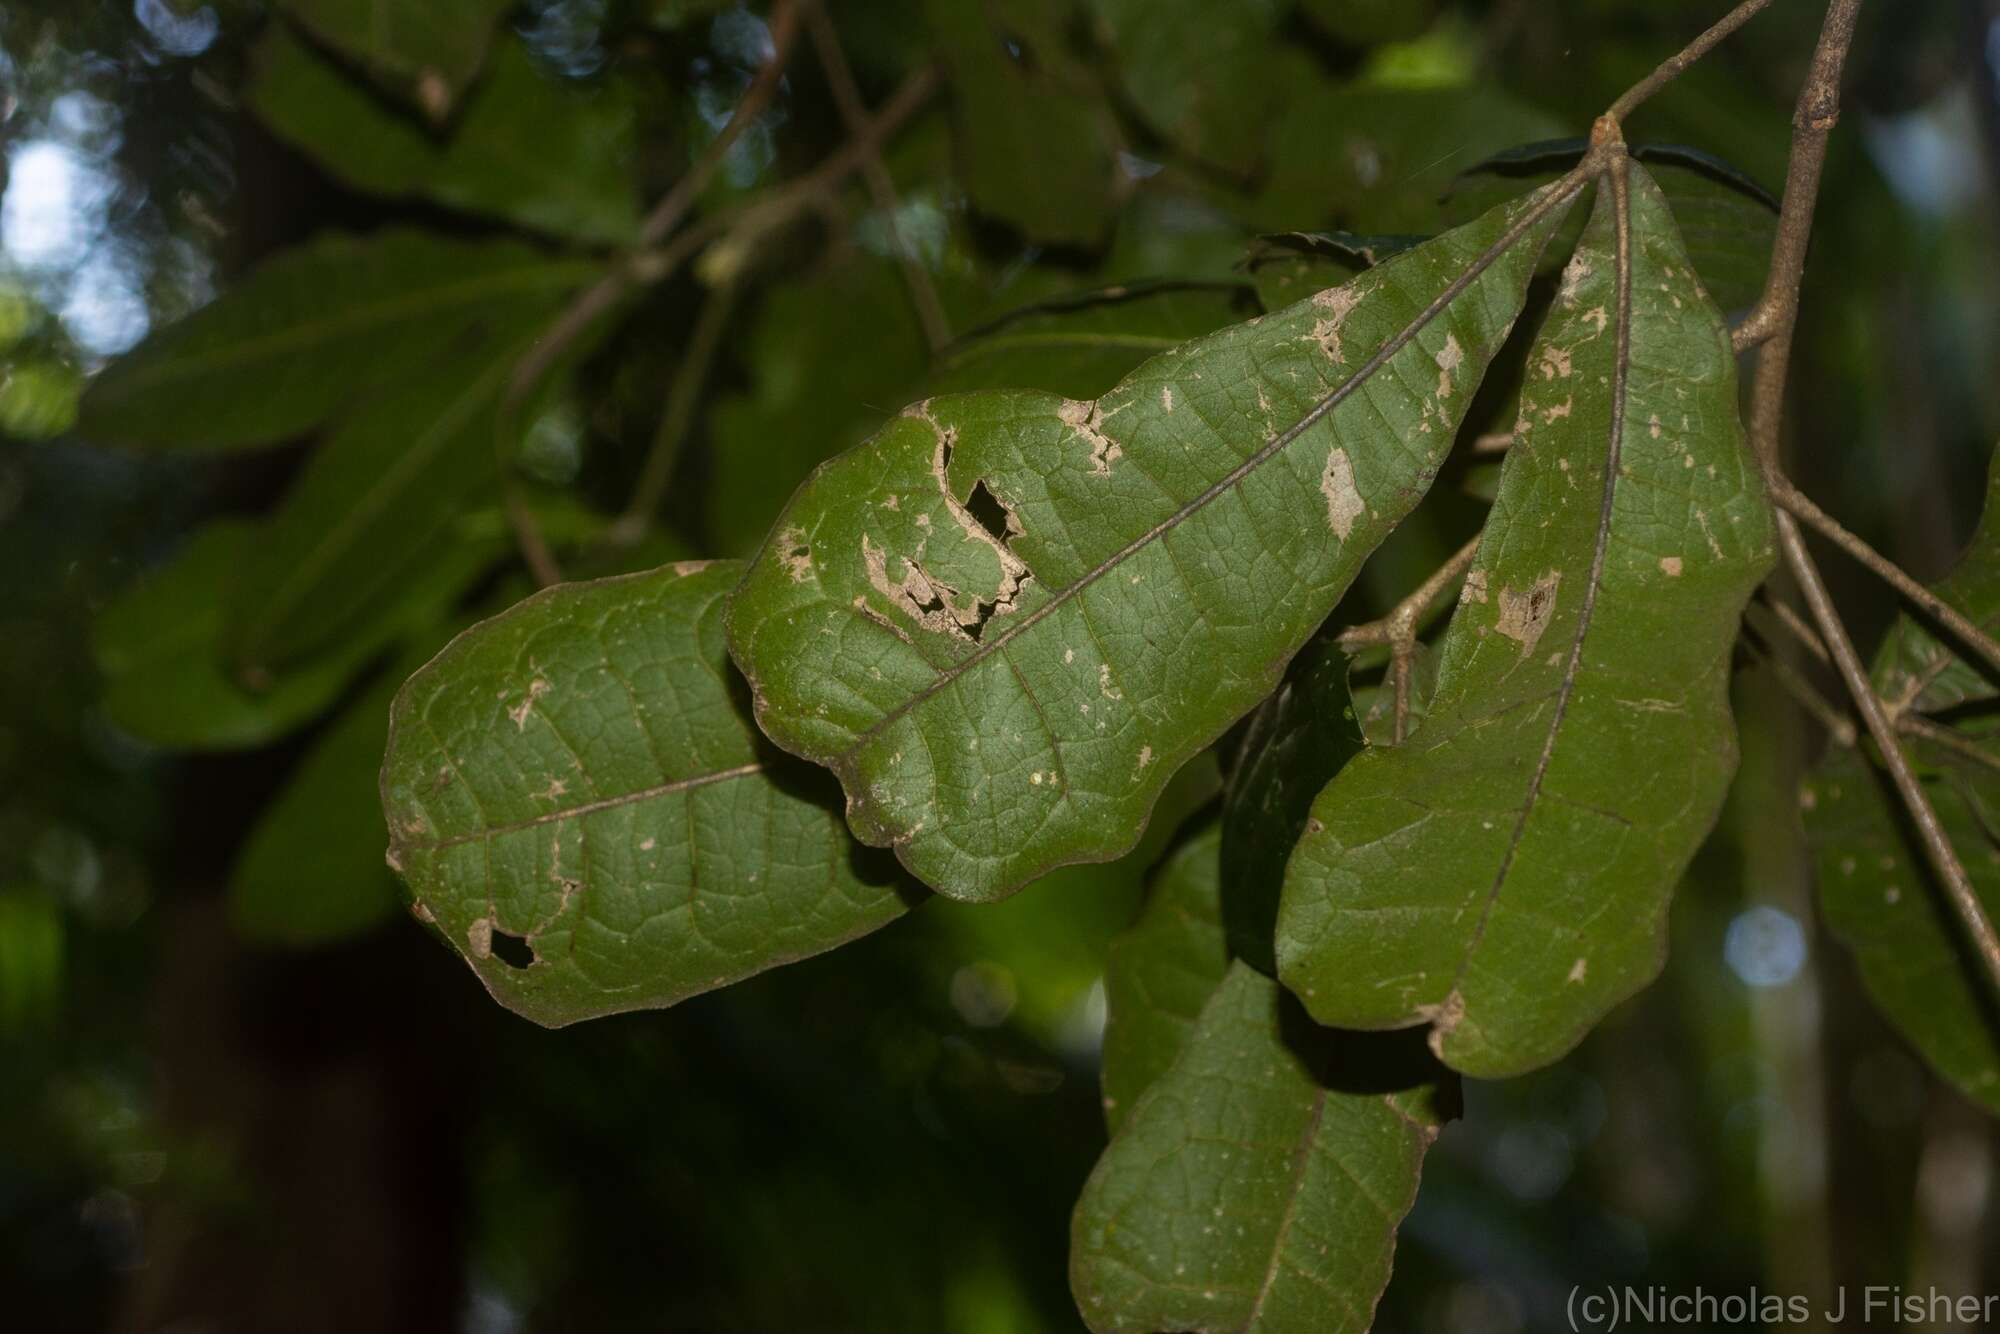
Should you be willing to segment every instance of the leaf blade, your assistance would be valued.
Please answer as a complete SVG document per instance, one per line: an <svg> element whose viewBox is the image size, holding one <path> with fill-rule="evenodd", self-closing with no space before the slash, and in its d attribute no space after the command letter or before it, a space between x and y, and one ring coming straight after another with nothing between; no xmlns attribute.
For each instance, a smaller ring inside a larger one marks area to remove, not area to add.
<svg viewBox="0 0 2000 1334"><path fill-rule="evenodd" d="M754 687L760 725L782 747L835 769L848 792L850 825L865 842L889 846L926 883L960 898L998 899L1057 864L1110 857L1130 846L1167 776L1261 698L1385 532L1418 501L1444 454L1478 375L1518 314L1535 249L1569 197L1547 191L1399 256L1344 287L1147 362L1094 404L1018 392L936 398L907 411L867 444L821 467L792 500L731 606L731 651ZM1282 567L1232 575L1221 555L1234 542ZM972 853L951 840L978 824L998 853ZM1064 769L1066 743L1094 785L1078 797ZM1178 672L1151 644L1182 642ZM1206 605L1191 586L1190 563L1211 581ZM1004 513L975 514L981 491ZM980 782L1005 769L1008 792ZM1374 429L1384 416L1402 439Z"/></svg>
<svg viewBox="0 0 2000 1334"><path fill-rule="evenodd" d="M548 589L462 635L404 686L393 709L380 795L391 833L391 856L427 916L503 1005L549 1027L635 1008L658 1007L835 946L895 919L908 907L907 888L879 865L858 860L816 773L761 752L728 674L719 618L739 566L714 561ZM518 967L495 942L524 941L533 961Z"/></svg>
<svg viewBox="0 0 2000 1334"><path fill-rule="evenodd" d="M1726 329L1694 278L1663 197L1639 167L1614 168L1531 358L1530 382L1494 509L1447 633L1430 714L1409 744L1365 752L1324 791L1288 868L1279 924L1279 974L1321 1022L1367 1029L1431 1024L1433 1045L1447 1064L1467 1073L1499 1076L1537 1067L1563 1055L1604 1011L1652 979L1664 957L1663 913L1673 886L1718 813L1736 753L1725 684L1739 608L1772 564L1770 507L1737 425L1733 357Z"/></svg>

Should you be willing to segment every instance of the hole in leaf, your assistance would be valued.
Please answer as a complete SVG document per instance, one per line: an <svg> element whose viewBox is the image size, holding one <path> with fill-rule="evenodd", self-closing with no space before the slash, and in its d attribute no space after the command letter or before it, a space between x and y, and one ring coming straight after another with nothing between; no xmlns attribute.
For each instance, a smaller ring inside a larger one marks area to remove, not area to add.
<svg viewBox="0 0 2000 1334"><path fill-rule="evenodd" d="M537 957L531 943L524 937L511 934L496 929L491 933L491 955L514 968L525 968L536 962Z"/></svg>
<svg viewBox="0 0 2000 1334"><path fill-rule="evenodd" d="M966 510L995 540L1003 545L1007 544L1018 530L1012 512L995 496L983 479L976 483L965 503Z"/></svg>

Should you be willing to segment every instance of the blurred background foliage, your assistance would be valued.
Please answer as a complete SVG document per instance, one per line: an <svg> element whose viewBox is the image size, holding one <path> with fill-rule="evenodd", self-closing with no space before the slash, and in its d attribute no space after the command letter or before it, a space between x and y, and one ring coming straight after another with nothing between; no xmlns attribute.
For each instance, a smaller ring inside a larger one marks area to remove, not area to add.
<svg viewBox="0 0 2000 1334"><path fill-rule="evenodd" d="M834 0L837 54L772 11L708 0L6 0L0 34L0 1134L0 1286L13 1328L220 1330L1068 1330L1067 1211L1104 1138L1095 1077L1104 946L1136 911L1148 867L1217 789L1213 763L1192 765L1132 856L1063 871L999 907L935 902L860 943L667 1011L545 1032L500 1010L402 912L374 797L388 695L457 628L533 587L515 533L529 527L571 578L753 549L803 473L924 392L1010 383L1094 396L1150 352L1341 280L1397 236L1428 235L1548 176L1614 94L1717 15L1718 0ZM1730 812L1677 899L1670 971L1561 1066L1509 1084L1475 1084L1429 1165L1378 1327L1475 1333L1557 1328L1570 1284L1627 1282L1822 1294L1836 1281L1980 1286L1994 1261L1991 1130L1875 1017L1813 911L1794 794L1815 739L1768 678L1739 677L1745 760ZM1992 0L1910 0L1870 7L1815 240L1794 382L1794 476L1869 539L1928 577L1968 531L2000 414L2000 267L1995 228L2000 10ZM1756 292L1816 6L1779 3L1636 119L1711 291L1736 311ZM202 308L247 330L348 322L308 351L211 366L165 413L143 388L149 335ZM1372 564L1337 620L1377 614L1462 540L1490 477L1464 464ZM649 235L647 214L702 157L788 34L782 77L670 236ZM571 292L613 272L624 291L523 393L509 387ZM1853 579L1846 606L1870 636L1894 609ZM1510 398L1501 375L1467 431L1505 430ZM886 108L877 167L851 123ZM371 294L409 297L394 319L356 323Z"/></svg>

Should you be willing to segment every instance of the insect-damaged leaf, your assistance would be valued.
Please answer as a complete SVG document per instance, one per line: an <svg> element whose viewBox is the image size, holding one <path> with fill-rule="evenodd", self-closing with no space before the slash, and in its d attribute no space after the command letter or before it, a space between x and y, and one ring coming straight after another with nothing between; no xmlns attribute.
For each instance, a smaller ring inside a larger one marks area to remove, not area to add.
<svg viewBox="0 0 2000 1334"><path fill-rule="evenodd" d="M1143 1092L1176 1061L1209 998L1227 970L1229 959L1222 927L1218 850L1221 830L1213 824L1172 853L1158 868L1137 921L1110 944L1103 973L1107 1007L1100 1068L1102 1099L1108 1127L1115 1133Z"/></svg>
<svg viewBox="0 0 2000 1334"><path fill-rule="evenodd" d="M83 397L79 431L92 441L196 450L213 450L275 443L320 425L381 379L434 354L483 320L547 300L590 279L600 267L588 260L553 259L517 242L454 242L418 232L389 231L362 238L334 234L285 253L262 266L209 306L157 333L100 373Z"/></svg>
<svg viewBox="0 0 2000 1334"><path fill-rule="evenodd" d="M1408 744L1364 752L1323 793L1288 869L1278 933L1280 975L1321 1022L1362 1029L1433 1023L1432 1044L1455 1069L1483 1075L1511 1074L1557 1059L1609 1008L1651 980L1662 962L1664 911L1673 886L1714 820L1735 761L1726 689L1729 653L1742 603L1772 564L1769 505L1738 425L1734 363L1727 330L1693 275L1665 201L1643 170L1619 157L1599 186L1595 211L1535 346L1499 494L1446 636L1429 714Z"/></svg>
<svg viewBox="0 0 2000 1334"><path fill-rule="evenodd" d="M1815 852L1821 901L1829 928L1855 953L1864 986L1886 1014L1940 1073L1971 1097L2000 1112L2000 1011L1989 983L1910 829L1900 817L1900 803L1884 776L1852 749L1835 752L1804 791L1804 818ZM1991 707L1997 693L1991 681L1918 622L1907 616L1897 621L1877 658L1873 678L1877 692L1899 716L1947 715L1930 721L1943 735L1905 737L1910 760L1988 915L2000 914L2000 726ZM1950 604L1984 626L2000 620L2000 469L1989 478L1985 512L1968 550L1936 591Z"/></svg>
<svg viewBox="0 0 2000 1334"><path fill-rule="evenodd" d="M1279 1331L1365 1331L1389 1274L1397 1227L1415 1199L1422 1158L1444 1120L1455 1113L1457 1087L1412 1034L1356 1034L1317 1028L1279 985L1238 960L1213 992L1177 1060L1141 1096L1085 1185L1072 1222L1071 1283L1086 1322L1095 1331L1195 1330L1274 1334Z"/></svg>
<svg viewBox="0 0 2000 1334"><path fill-rule="evenodd" d="M724 652L721 611L741 566L718 561L548 589L462 635L407 683L394 705L381 786L393 860L411 885L418 915L432 921L504 1005L548 1026L625 1010L662 1006L838 945L896 918L909 903L907 883L851 843L823 774L762 750Z"/></svg>
<svg viewBox="0 0 2000 1334"><path fill-rule="evenodd" d="M1545 191L1395 257L1342 287L1149 360L1095 403L1030 392L984 392L934 398L905 411L872 440L823 466L792 499L731 605L731 649L756 689L760 724L782 747L835 768L848 792L850 826L868 843L889 844L924 881L960 899L998 899L1060 863L1108 858L1131 846L1167 778L1271 690L1286 661L1330 610L1372 549L1419 501L1446 453L1480 376L1519 311L1539 247L1567 199Z"/></svg>

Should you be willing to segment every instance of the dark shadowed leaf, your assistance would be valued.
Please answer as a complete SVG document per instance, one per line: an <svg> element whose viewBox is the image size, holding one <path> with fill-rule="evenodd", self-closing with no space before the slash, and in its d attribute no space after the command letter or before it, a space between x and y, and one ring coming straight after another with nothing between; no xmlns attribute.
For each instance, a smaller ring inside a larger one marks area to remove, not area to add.
<svg viewBox="0 0 2000 1334"><path fill-rule="evenodd" d="M1255 285L1262 304L1267 311L1279 309L1326 288L1343 284L1388 256L1421 243L1425 236L1363 236L1340 232L1289 232L1260 235L1250 246L1243 265Z"/></svg>
<svg viewBox="0 0 2000 1334"><path fill-rule="evenodd" d="M838 945L900 916L913 892L883 860L863 854L846 834L824 775L761 748L722 642L723 601L741 570L734 562L715 562L551 588L463 634L405 685L393 708L381 789L393 862L411 885L417 912L463 955L499 1002L550 1027L631 1009L659 1007Z"/></svg>
<svg viewBox="0 0 2000 1334"><path fill-rule="evenodd" d="M1101 1057L1100 1083L1107 1126L1115 1133L1147 1087L1173 1065L1230 962L1222 928L1218 854L1220 829L1212 824L1174 851L1157 870L1138 920L1110 944L1104 967L1107 1013Z"/></svg>
<svg viewBox="0 0 2000 1334"><path fill-rule="evenodd" d="M1865 988L1891 1020L1945 1078L1989 1108L2000 1112L2000 1007L1885 777L1853 749L1835 752L1805 789L1805 822L1815 850L1821 903L1830 929L1855 953ZM1987 677L1916 619L1905 615L1893 626L1876 660L1873 677L1877 692L1894 712L1922 719L1942 735L1906 737L1910 758L1987 914L2000 917L2000 723L1991 707L2000 694ZM2000 621L2000 468L1989 477L1984 514L1970 544L1952 572L1934 591L1982 626Z"/></svg>
<svg viewBox="0 0 2000 1334"><path fill-rule="evenodd" d="M1674 885L1713 822L1735 762L1726 677L1739 611L1773 560L1770 509L1738 424L1734 359L1726 329L1692 273L1664 199L1640 167L1629 167L1629 190L1600 183L1597 206L1534 348L1500 491L1443 645L1429 716L1405 746L1370 749L1345 768L1320 798L1288 870L1278 936L1280 975L1322 1022L1375 1030L1431 1022L1433 1045L1450 1066L1483 1076L1516 1073L1557 1059L1610 1007L1652 979L1663 960L1665 907Z"/></svg>
<svg viewBox="0 0 2000 1334"><path fill-rule="evenodd" d="M491 549L464 547L420 572L396 596L382 600L369 624L319 656L255 680L247 680L230 663L224 634L227 597L258 558L263 533L257 525L231 520L213 523L198 533L169 564L145 577L104 609L95 628L94 651L104 682L104 709L112 722L151 744L175 749L227 749L259 746L289 733L326 709L363 667L397 639L437 618L491 560Z"/></svg>
<svg viewBox="0 0 2000 1334"><path fill-rule="evenodd" d="M1099 1334L1148 1334L1157 1330L1363 1334L1389 1276L1397 1228L1414 1201L1424 1153L1456 1108L1457 1088L1412 1035L1355 1034L1315 1028L1292 997L1249 965L1237 960L1209 999L1177 1060L1140 1097L1086 1184L1072 1222L1071 1281L1088 1326Z"/></svg>
<svg viewBox="0 0 2000 1334"><path fill-rule="evenodd" d="M1321 637L1295 658L1282 685L1250 717L1224 806L1222 860L1230 890L1222 901L1230 954L1273 976L1276 970L1273 941L1286 865L1315 799L1342 767L1366 746L1348 682L1350 658L1333 640Z"/></svg>
<svg viewBox="0 0 2000 1334"><path fill-rule="evenodd" d="M1126 94L1151 126L1193 156L1241 173L1261 159L1266 131L1279 106L1283 87L1272 75L1276 30L1288 7L1279 0L1244 0L1220 6L1201 0L1087 0L1100 38L1112 51L1114 65Z"/></svg>
<svg viewBox="0 0 2000 1334"><path fill-rule="evenodd" d="M320 40L352 57L388 88L411 100L435 120L443 118L483 62L495 21L514 5L514 0L426 0L422 3L400 3L396 0L281 0L282 7Z"/></svg>
<svg viewBox="0 0 2000 1334"><path fill-rule="evenodd" d="M1431 0L1301 0L1300 9L1311 21L1342 42L1357 47L1407 40L1422 33L1435 16L1436 6Z"/></svg>
<svg viewBox="0 0 2000 1334"><path fill-rule="evenodd" d="M275 25L258 50L256 75L247 93L252 107L278 136L310 155L341 181L358 189L391 196L420 196L459 209L499 216L533 229L587 241L618 242L632 239L640 217L633 183L634 109L623 85L612 80L590 90L568 87L537 67L522 41L511 38L498 46L488 71L442 138L382 104L287 29Z"/></svg>
<svg viewBox="0 0 2000 1334"><path fill-rule="evenodd" d="M1063 30L1069 7L1058 0L1003 0L971 5L960 0L930 0L928 15L950 74L958 152L958 175L977 210L1018 226L1031 241L1087 247L1104 241L1113 209L1115 119L1089 69L1069 53Z"/></svg>
<svg viewBox="0 0 2000 1334"><path fill-rule="evenodd" d="M369 387L435 355L481 322L527 305L538 305L590 279L599 266L581 259L553 259L516 242L459 242L420 232L388 231L361 238L334 234L281 254L246 277L213 303L159 332L102 371L84 395L79 431L94 441L210 451L279 442L323 423Z"/></svg>
<svg viewBox="0 0 2000 1334"><path fill-rule="evenodd" d="M731 607L731 650L753 683L763 729L784 748L835 768L849 794L849 824L866 842L890 846L922 880L958 898L999 899L1057 864L1115 856L1134 842L1161 787L1183 763L1262 699L1386 533L1417 504L1447 451L1475 385L1518 314L1541 241L1568 201L1546 191L1388 261L1347 286L1152 359L1095 402L1024 391L940 396L905 411L871 441L822 467L793 498Z"/></svg>

